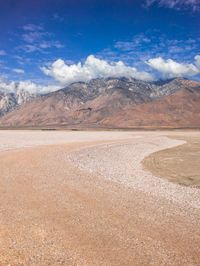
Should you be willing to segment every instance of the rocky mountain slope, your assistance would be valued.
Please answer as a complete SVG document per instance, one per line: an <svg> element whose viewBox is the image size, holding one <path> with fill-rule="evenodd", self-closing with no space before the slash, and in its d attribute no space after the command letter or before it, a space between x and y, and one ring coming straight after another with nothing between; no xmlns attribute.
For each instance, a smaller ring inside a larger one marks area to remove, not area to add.
<svg viewBox="0 0 200 266"><path fill-rule="evenodd" d="M113 128L141 127L200 127L200 83L180 78L170 80L163 82L160 81L152 83L124 78L110 78L106 79L96 79L92 80L88 83L80 82L74 83L67 87L58 91L50 93L26 100L19 102L14 106L10 105L10 109L4 112L0 120L0 126L55 126L84 127L115 127Z"/></svg>
<svg viewBox="0 0 200 266"><path fill-rule="evenodd" d="M23 104L30 101L34 98L37 96L35 95L34 95L24 90L18 90L15 92L5 92L4 90L0 90L0 117L4 115L10 111Z"/></svg>
<svg viewBox="0 0 200 266"><path fill-rule="evenodd" d="M159 128L163 127L176 128L200 128L200 89L183 89L172 94L168 96L157 99L151 102L139 105L133 106L128 107L112 116L108 116L107 118L103 119L102 123L105 127L108 126L113 126L117 125L122 128L130 127L150 127Z"/></svg>

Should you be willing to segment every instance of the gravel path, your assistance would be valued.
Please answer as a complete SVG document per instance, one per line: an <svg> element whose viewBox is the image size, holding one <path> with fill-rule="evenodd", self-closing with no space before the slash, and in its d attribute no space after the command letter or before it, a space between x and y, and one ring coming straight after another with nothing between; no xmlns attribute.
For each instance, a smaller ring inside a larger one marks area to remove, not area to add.
<svg viewBox="0 0 200 266"><path fill-rule="evenodd" d="M186 141L170 139L164 136L145 136L133 139L127 143L121 144L108 144L100 147L85 149L69 155L69 159L78 167L96 175L98 174L102 175L102 177L113 181L158 197L166 198L184 206L188 208L192 207L195 208L200 209L200 190L197 188L186 187L175 184L154 176L150 172L144 171L141 162L145 157L154 152L184 144Z"/></svg>

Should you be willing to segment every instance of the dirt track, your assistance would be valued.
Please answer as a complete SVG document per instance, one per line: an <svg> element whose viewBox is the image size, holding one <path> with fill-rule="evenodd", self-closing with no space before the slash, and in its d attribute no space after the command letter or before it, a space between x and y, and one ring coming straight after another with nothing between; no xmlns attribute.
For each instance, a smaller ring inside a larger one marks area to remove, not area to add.
<svg viewBox="0 0 200 266"><path fill-rule="evenodd" d="M26 149L22 149L23 146L40 145L43 135L34 142L35 134L30 132L32 139L21 146L17 143L19 150L1 151L0 157L0 265L161 265L200 265L200 211L197 202L199 190L184 188L148 174L144 176L145 185L141 187L143 180L137 175L143 173L138 163L142 158L141 154L147 155L154 151L181 143L164 137L165 133L123 133L119 136L114 133L108 137L100 135L95 138L90 132L83 137L67 140L64 134L62 139L50 141L51 133L46 144L53 144L65 142L65 144L41 146ZM124 161L130 161L130 156L134 154L138 155L132 168L129 163L125 166ZM14 141L9 145L9 139L4 136L10 149L14 149ZM15 134L15 140L26 140L20 135ZM181 189L188 189L184 201L182 195L186 192ZM110 161L101 163L104 157ZM194 195L192 205L189 198ZM123 180L119 178L124 170ZM120 154L123 159L120 165ZM89 142L89 138L93 138L93 142ZM178 190L178 196L173 195ZM152 189L151 182L155 182ZM167 195L161 195L164 191ZM154 193L157 188L158 194ZM172 195L168 191L173 191Z"/></svg>

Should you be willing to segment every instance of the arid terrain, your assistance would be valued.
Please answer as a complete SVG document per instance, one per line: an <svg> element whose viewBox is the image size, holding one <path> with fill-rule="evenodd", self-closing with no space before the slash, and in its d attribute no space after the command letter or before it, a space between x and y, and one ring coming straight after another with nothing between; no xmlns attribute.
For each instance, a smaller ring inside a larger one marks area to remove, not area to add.
<svg viewBox="0 0 200 266"><path fill-rule="evenodd" d="M94 79L89 82L76 82L60 90L42 95L33 95L23 91L17 91L17 93L0 93L0 127L4 128L21 127L46 127L50 126L55 127L63 126L69 128L143 128L200 128L200 82L180 78L170 79L165 81L145 82L140 80L124 78L110 78L104 79Z"/></svg>
<svg viewBox="0 0 200 266"><path fill-rule="evenodd" d="M97 132L65 131L5 131L0 131L0 265L107 265L200 265L200 205L199 174L200 170L199 155L200 131L101 131Z"/></svg>
<svg viewBox="0 0 200 266"><path fill-rule="evenodd" d="M200 187L200 168L199 170L200 162L200 140L199 136L181 136L176 138L187 141L184 145L175 147L172 149L166 149L152 154L145 158L143 162L144 166L157 176L160 176L169 180L176 183L187 186Z"/></svg>

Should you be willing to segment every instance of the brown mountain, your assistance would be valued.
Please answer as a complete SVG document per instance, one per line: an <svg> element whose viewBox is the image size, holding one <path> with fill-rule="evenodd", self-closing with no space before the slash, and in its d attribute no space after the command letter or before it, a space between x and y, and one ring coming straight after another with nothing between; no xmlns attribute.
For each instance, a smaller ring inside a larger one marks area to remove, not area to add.
<svg viewBox="0 0 200 266"><path fill-rule="evenodd" d="M184 79L174 79L163 82L157 82L151 83L125 78L111 78L107 79L96 79L86 83L81 82L75 83L61 90L37 97L29 102L19 105L13 110L3 115L0 120L0 126L57 126L80 127L109 127L120 128L143 127L200 127L200 83Z"/></svg>
<svg viewBox="0 0 200 266"><path fill-rule="evenodd" d="M122 111L115 114L115 116L110 116L106 118L101 123L106 126L113 126L117 125L122 128L129 127L151 127L158 128L162 127L177 128L200 128L200 89L182 89L169 96L164 97L151 102L129 107L126 108Z"/></svg>

